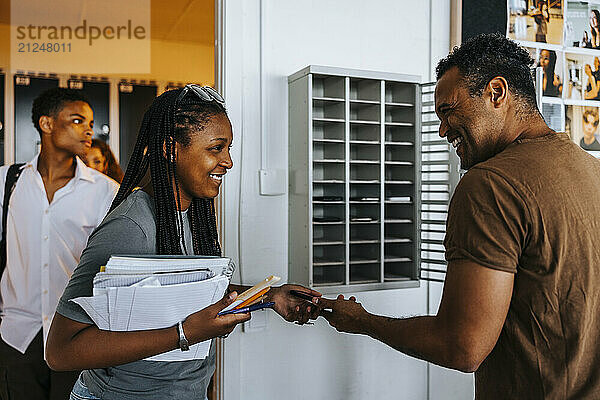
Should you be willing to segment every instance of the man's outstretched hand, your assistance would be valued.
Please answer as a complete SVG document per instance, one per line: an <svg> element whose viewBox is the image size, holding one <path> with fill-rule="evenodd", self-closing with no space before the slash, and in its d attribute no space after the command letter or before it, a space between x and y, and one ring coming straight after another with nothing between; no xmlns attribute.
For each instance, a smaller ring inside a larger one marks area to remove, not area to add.
<svg viewBox="0 0 600 400"><path fill-rule="evenodd" d="M321 297L314 297L313 302L320 310L320 315L327 319L330 325L340 332L354 333L359 334L366 334L368 319L370 314L364 309L360 303L356 302L356 298L352 296L346 301L341 293L335 300Z"/></svg>

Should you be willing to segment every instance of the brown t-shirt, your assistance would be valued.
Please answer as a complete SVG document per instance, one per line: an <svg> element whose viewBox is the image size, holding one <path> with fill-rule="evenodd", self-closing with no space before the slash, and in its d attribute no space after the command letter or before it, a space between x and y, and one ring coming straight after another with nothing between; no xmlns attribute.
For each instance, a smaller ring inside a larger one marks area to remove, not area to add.
<svg viewBox="0 0 600 400"><path fill-rule="evenodd" d="M564 134L553 133L540 138L516 141L496 156L471 168L459 182L450 204L445 243L447 261L469 259L488 268L515 273L514 287L510 307L500 336L494 348L475 374L477 399L600 399L600 162L579 148Z"/></svg>

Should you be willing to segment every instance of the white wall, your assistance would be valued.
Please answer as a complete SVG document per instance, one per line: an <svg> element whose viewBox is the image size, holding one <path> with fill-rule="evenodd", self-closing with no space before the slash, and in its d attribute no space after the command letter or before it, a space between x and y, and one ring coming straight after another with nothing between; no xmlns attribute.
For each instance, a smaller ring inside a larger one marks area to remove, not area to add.
<svg viewBox="0 0 600 400"><path fill-rule="evenodd" d="M424 82L432 80L434 63L448 52L449 38L450 0L261 0L226 0L225 5L225 93L234 130L234 169L227 175L223 190L225 235L223 239L225 254L237 260L243 283L251 284L273 273L287 279L287 196L259 196L258 173L260 167L287 170L288 101L287 76L310 64L314 64L421 75ZM244 333L239 327L225 342L225 399L356 399L377 398L430 399L473 398L472 377L433 367L397 352L367 337L339 334L320 319L314 326L299 327L285 322L272 312L257 313ZM437 309L440 286L430 293L426 282L420 288L357 293L357 297L369 311L392 316L418 315ZM261 165L261 89L264 96L262 125L266 135L264 165Z"/></svg>

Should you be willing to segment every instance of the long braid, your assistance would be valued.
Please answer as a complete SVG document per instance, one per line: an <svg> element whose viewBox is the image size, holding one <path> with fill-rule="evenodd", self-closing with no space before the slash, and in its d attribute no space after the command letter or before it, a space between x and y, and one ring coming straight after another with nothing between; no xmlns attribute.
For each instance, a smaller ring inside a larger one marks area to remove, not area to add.
<svg viewBox="0 0 600 400"><path fill-rule="evenodd" d="M221 256L221 248L218 239L218 234L216 224L216 217L214 209L214 203L212 199L194 199L192 206L193 218L191 218L191 227L193 238L194 251L198 254L214 255Z"/></svg>
<svg viewBox="0 0 600 400"><path fill-rule="evenodd" d="M162 117L160 121L160 133L154 136L150 150L151 156L151 172L155 198L155 208L158 222L157 225L157 249L160 254L182 254L180 243L180 234L177 221L178 215L177 206L171 182L174 175L172 168L174 161L174 156L173 146L167 146L167 151L166 158L162 156L163 152L163 145L172 138L174 129L173 125L172 116L174 112L174 107L171 100L163 103L159 111Z"/></svg>
<svg viewBox="0 0 600 400"><path fill-rule="evenodd" d="M150 158L150 163L151 179L154 193L155 203L155 212L157 221L157 252L161 254L165 253L170 254L169 249L164 249L169 236L166 231L167 227L167 217L164 212L165 208L164 202L169 202L165 195L164 181L161 177L161 175L167 176L166 171L166 163L154 154L157 149L162 137L165 136L163 132L164 128L163 124L164 120L164 103L158 102L156 109L157 117L163 117L159 120L154 122L152 128L154 132L149 141L148 151ZM166 227L160 230L158 227Z"/></svg>
<svg viewBox="0 0 600 400"><path fill-rule="evenodd" d="M190 96L186 96L187 102L176 109L175 100L182 90L178 89L165 92L154 101L144 116L135 146L120 188L111 206L110 212L120 205L139 184L149 168L153 187L156 221L157 254L182 254L182 242L186 253L183 220L179 211L181 205L175 158L175 141L188 146L190 131L201 132L212 116L219 113L225 113L225 109L219 105L211 103L204 103ZM213 199L195 199L190 203L189 218L194 254L221 256L221 249L219 244Z"/></svg>
<svg viewBox="0 0 600 400"><path fill-rule="evenodd" d="M172 166L172 170L171 177L175 185L176 193L176 204L177 210L181 210L181 198L179 189L179 185L177 175L176 163L170 163ZM188 252L185 237L185 232L183 224L182 214L178 212L177 215L178 219L177 220L177 226L179 234L183 248L184 253L188 255ZM172 149L172 154L176 153L175 152L174 147L174 142L170 140Z"/></svg>

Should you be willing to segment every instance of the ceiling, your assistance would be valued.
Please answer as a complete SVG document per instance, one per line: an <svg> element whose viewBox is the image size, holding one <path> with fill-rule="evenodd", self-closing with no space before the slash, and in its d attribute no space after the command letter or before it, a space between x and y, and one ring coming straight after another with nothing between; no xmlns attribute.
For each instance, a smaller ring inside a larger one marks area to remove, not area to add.
<svg viewBox="0 0 600 400"><path fill-rule="evenodd" d="M154 39L182 42L193 42L211 46L214 46L214 0L151 0L151 34Z"/></svg>

